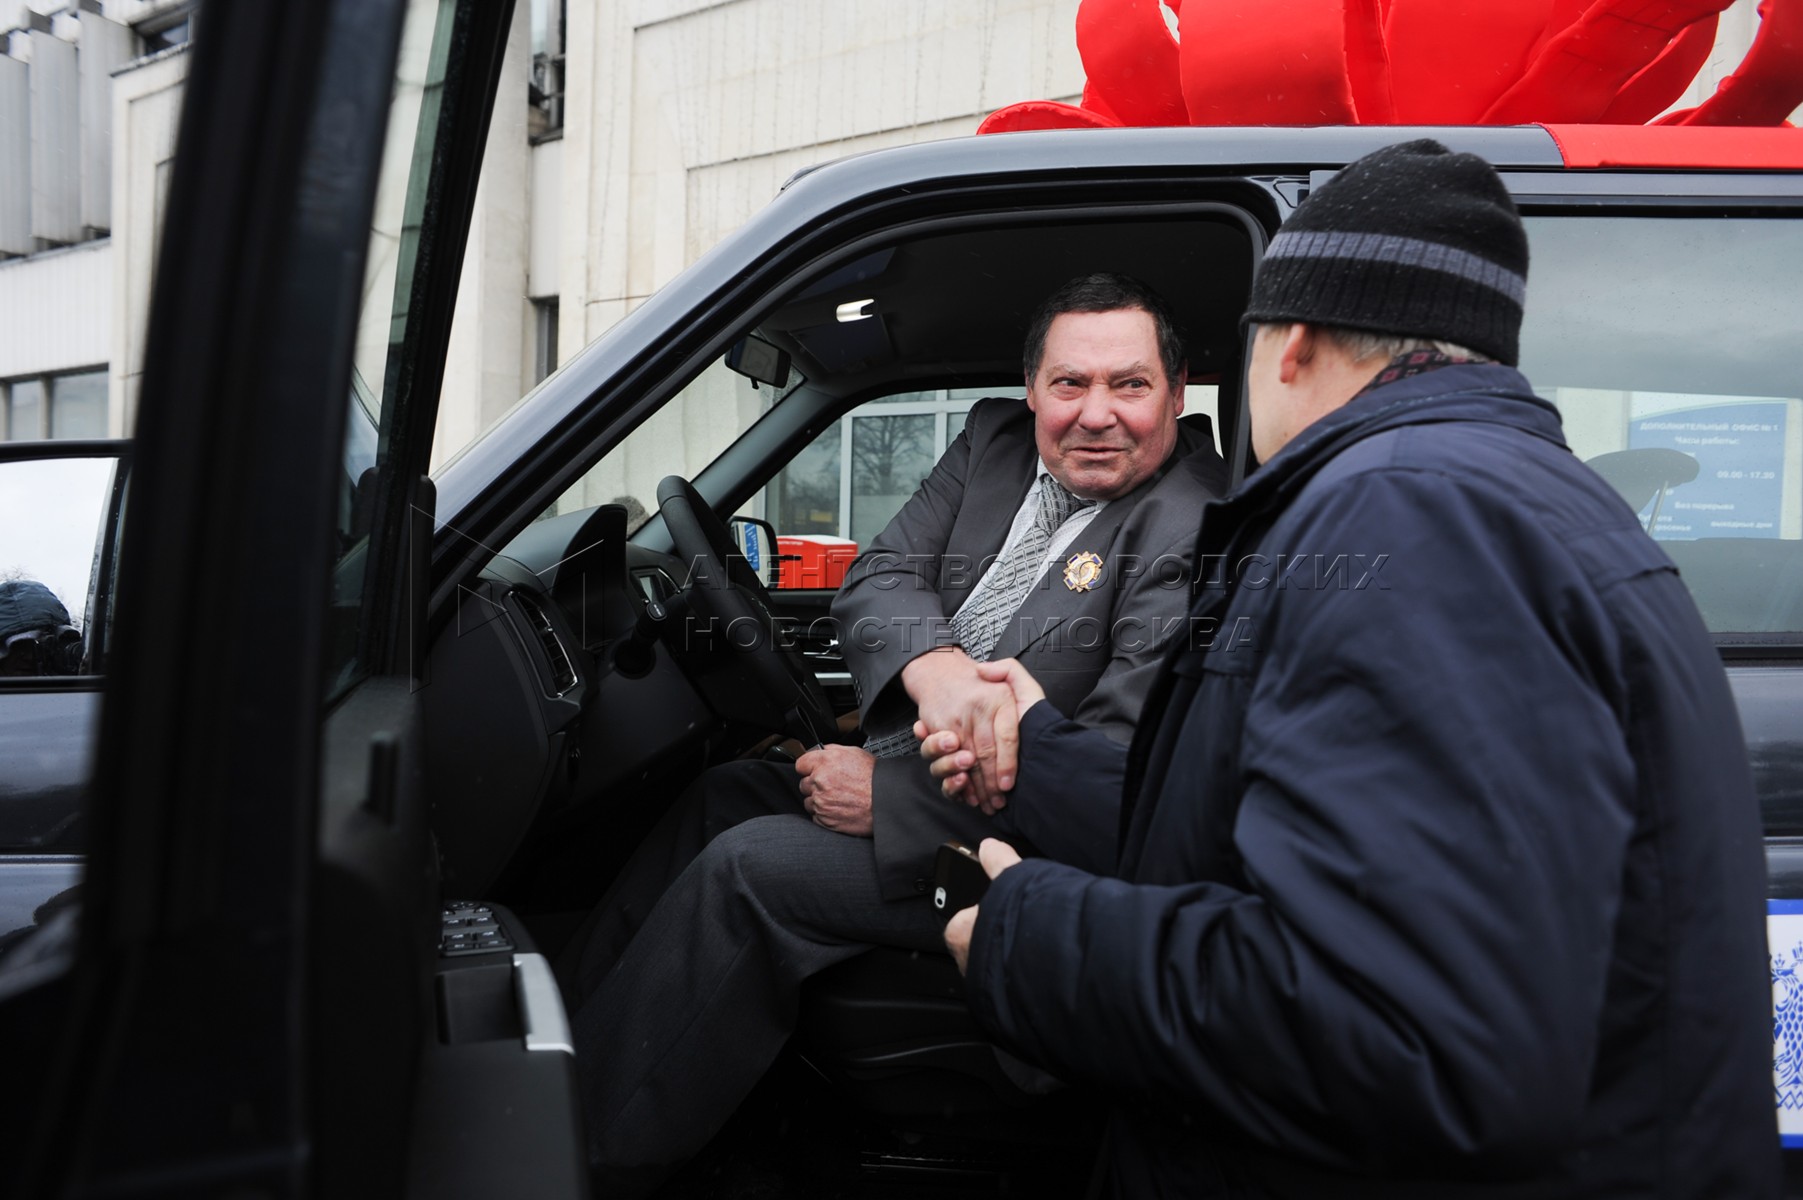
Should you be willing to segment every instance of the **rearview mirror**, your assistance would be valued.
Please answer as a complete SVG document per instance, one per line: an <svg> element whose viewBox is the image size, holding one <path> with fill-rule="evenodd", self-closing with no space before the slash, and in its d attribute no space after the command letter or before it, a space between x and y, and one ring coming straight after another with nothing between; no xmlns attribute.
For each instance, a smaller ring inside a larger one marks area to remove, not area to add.
<svg viewBox="0 0 1803 1200"><path fill-rule="evenodd" d="M763 383L779 390L787 385L791 363L789 354L755 335L748 334L730 348L725 357L725 365L730 369L757 382Z"/></svg>

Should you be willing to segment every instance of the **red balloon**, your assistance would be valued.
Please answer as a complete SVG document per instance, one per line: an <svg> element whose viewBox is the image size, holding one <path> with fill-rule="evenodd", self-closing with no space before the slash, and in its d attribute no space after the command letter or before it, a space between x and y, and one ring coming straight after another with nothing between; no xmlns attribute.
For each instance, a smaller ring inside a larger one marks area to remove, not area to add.
<svg viewBox="0 0 1803 1200"><path fill-rule="evenodd" d="M1548 42L1534 58L1520 80L1480 118L1483 124L1553 123L1589 123L1599 121L1632 78L1654 61L1687 26L1728 8L1733 0L1595 0L1580 19Z"/></svg>
<svg viewBox="0 0 1803 1200"><path fill-rule="evenodd" d="M1711 16L1688 26L1658 58L1629 81L1600 119L1601 124L1644 124L1654 119L1681 96L1709 56L1718 30L1719 17Z"/></svg>
<svg viewBox="0 0 1803 1200"><path fill-rule="evenodd" d="M1503 4L1478 0L1396 0L1385 25L1396 94L1396 121L1407 124L1455 124L1476 122L1521 76L1548 23L1554 0L1520 0Z"/></svg>
<svg viewBox="0 0 1803 1200"><path fill-rule="evenodd" d="M1681 123L1700 125L1787 125L1790 114L1803 104L1803 5L1796 0L1764 0L1759 9L1761 24L1750 49L1739 70L1721 82L1716 92Z"/></svg>
<svg viewBox="0 0 1803 1200"><path fill-rule="evenodd" d="M1191 124L1201 125L1326 125L1358 123L1346 63L1346 21L1344 0L1215 0L1206 4L1191 4L1182 18L1180 54L1182 90Z"/></svg>
<svg viewBox="0 0 1803 1200"><path fill-rule="evenodd" d="M978 132L1133 125L1509 124L1641 124L1653 119L1685 91L1711 52L1719 14L1734 0L1191 0L1081 0L1076 37L1088 77L1081 106L1033 100L991 113ZM1761 28L1743 64L1704 105L1659 119L1657 123L1780 125L1803 101L1803 0L1763 0ZM1171 36L1165 8L1179 17L1178 37Z"/></svg>
<svg viewBox="0 0 1803 1200"><path fill-rule="evenodd" d="M1184 125L1189 123L1179 79L1178 45L1165 20L1158 0L1083 0L1076 17L1077 43L1087 76L1082 108L1117 118L1121 124L1137 126Z"/></svg>

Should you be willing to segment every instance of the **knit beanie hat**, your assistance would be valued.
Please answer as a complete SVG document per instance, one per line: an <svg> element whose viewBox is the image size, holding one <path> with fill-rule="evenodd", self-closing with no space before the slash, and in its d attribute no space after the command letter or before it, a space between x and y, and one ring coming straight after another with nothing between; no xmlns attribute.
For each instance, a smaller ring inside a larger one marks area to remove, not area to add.
<svg viewBox="0 0 1803 1200"><path fill-rule="evenodd" d="M1311 194L1271 241L1258 272L1243 322L1297 322L1452 342L1509 365L1517 364L1528 260L1527 240L1516 207L1492 166L1474 154L1453 152L1433 139L1422 139L1387 147L1357 160Z"/></svg>

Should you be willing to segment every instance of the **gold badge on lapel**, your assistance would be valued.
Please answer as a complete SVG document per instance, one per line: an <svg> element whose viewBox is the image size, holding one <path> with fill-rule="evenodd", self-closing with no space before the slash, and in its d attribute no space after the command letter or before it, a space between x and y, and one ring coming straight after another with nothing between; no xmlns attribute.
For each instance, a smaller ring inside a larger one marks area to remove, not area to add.
<svg viewBox="0 0 1803 1200"><path fill-rule="evenodd" d="M1102 558L1094 552L1081 552L1070 557L1065 565L1063 576L1063 580L1067 588L1075 592L1084 592L1092 589L1102 580L1104 565Z"/></svg>

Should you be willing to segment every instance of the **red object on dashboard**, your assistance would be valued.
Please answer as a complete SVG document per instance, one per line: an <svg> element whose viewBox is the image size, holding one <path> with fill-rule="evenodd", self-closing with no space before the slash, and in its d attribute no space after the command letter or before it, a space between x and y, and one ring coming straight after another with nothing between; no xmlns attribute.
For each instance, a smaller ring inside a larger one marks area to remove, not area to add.
<svg viewBox="0 0 1803 1200"><path fill-rule="evenodd" d="M847 570L858 555L858 544L847 539L821 535L778 535L779 554L783 556L781 582L783 588L838 589L842 584Z"/></svg>

